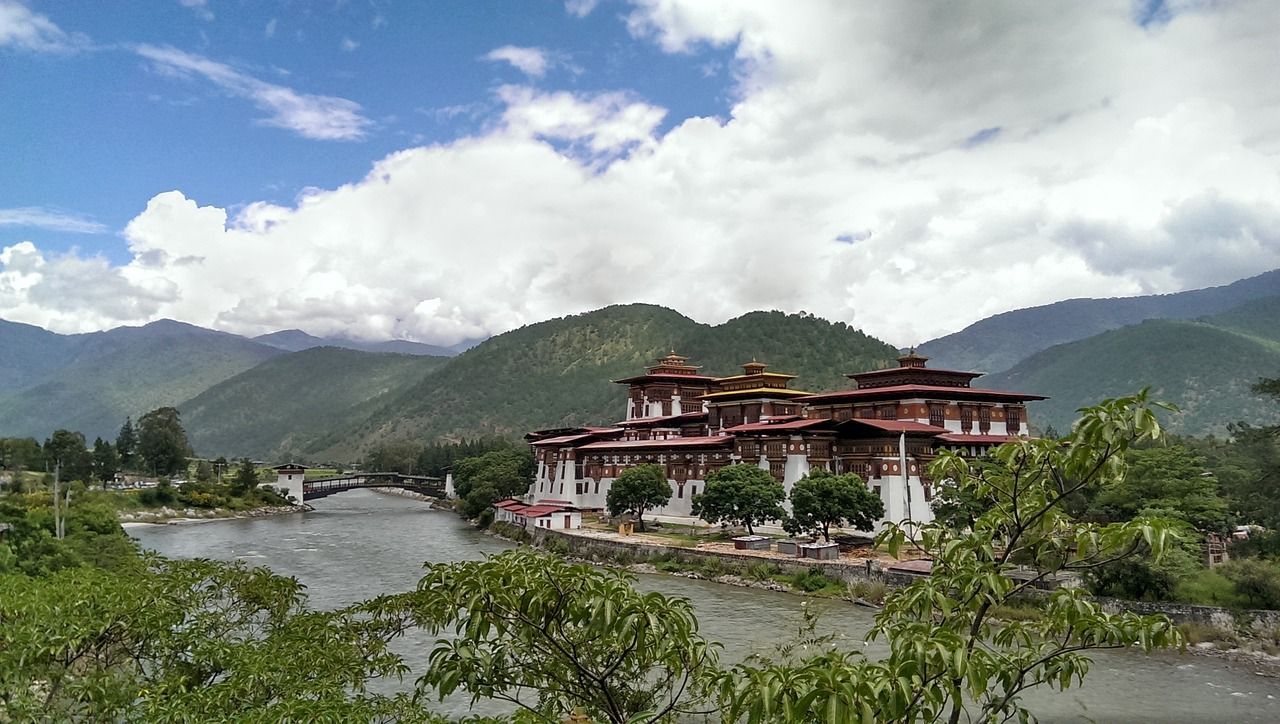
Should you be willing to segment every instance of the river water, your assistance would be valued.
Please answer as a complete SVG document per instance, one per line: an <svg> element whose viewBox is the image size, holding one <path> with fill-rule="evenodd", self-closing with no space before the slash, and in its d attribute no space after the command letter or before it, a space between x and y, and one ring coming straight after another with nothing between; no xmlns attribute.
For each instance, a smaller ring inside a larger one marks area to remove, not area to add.
<svg viewBox="0 0 1280 724"><path fill-rule="evenodd" d="M365 491L354 491L318 500L312 513L189 524L131 526L128 532L145 546L168 556L240 560L297 578L308 587L310 604L317 609L340 606L385 593L411 590L421 576L421 564L475 559L508 548L503 542L473 530L452 513L432 510L422 502ZM1024 701L1045 722L1280 722L1280 680L1256 676L1248 666L1166 652L1150 656L1126 652L1098 652L1084 686L1061 693L1046 690L1029 694ZM787 594L733 587L674 576L641 576L636 587L687 597L694 603L704 635L723 644L722 662L734 662L753 651L770 652L773 644L793 638L804 599ZM820 630L843 635L847 646L859 646L873 619L870 611L838 601L810 601L822 611ZM418 674L431 645L429 636L408 637L398 649ZM467 700L455 696L434 708L455 717L469 711ZM476 713L496 713L502 709L485 707ZM866 647L874 655L880 645Z"/></svg>

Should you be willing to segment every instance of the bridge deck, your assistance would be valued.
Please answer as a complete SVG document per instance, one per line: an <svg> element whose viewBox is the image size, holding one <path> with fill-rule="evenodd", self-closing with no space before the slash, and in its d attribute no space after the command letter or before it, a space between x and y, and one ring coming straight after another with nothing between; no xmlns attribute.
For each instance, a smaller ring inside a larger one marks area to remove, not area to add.
<svg viewBox="0 0 1280 724"><path fill-rule="evenodd" d="M349 490L367 488L388 487L404 489L439 498L445 498L444 480L435 477L408 475L391 472L376 472L372 473L361 473L308 480L303 482L303 501L313 500Z"/></svg>

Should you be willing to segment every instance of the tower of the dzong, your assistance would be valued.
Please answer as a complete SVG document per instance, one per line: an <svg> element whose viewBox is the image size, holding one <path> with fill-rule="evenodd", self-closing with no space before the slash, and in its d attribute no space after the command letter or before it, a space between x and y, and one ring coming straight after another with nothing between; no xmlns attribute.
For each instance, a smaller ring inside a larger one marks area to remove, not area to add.
<svg viewBox="0 0 1280 724"><path fill-rule="evenodd" d="M673 350L667 355L660 358L642 374L613 381L619 384L627 384L629 389L624 420L666 417L704 410L700 399L715 383L715 377L699 374L700 367L688 364L688 357L681 356Z"/></svg>

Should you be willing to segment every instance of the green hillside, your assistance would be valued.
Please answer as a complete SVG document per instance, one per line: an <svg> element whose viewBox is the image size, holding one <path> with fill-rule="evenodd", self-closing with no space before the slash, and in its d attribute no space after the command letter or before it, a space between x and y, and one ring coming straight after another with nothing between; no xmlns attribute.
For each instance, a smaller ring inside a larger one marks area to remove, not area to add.
<svg viewBox="0 0 1280 724"><path fill-rule="evenodd" d="M75 337L61 335L30 325L0 320L0 396L4 395L4 390L17 390L39 383L66 364L76 345Z"/></svg>
<svg viewBox="0 0 1280 724"><path fill-rule="evenodd" d="M126 328L72 337L72 347L56 357L62 365L37 384L0 397L0 435L45 437L59 427L83 432L90 441L97 436L113 439L126 416L136 417L152 409L181 402L218 383L282 353L278 350L240 337L166 320L135 328Z"/></svg>
<svg viewBox="0 0 1280 724"><path fill-rule="evenodd" d="M958 332L921 344L918 350L931 358L936 366L954 369L993 372L1006 370L1034 354L1055 345L1084 339L1109 330L1151 319L1193 319L1225 312L1251 301L1280 295L1280 270L1274 270L1229 285L1170 294L1108 299L1073 299L1037 307L1016 310L983 319Z"/></svg>
<svg viewBox="0 0 1280 724"><path fill-rule="evenodd" d="M247 456L285 459L304 442L368 414L367 403L397 396L437 369L447 358L416 355L365 352L331 347L319 347L277 357L209 388L180 407L194 449L203 456Z"/></svg>
<svg viewBox="0 0 1280 724"><path fill-rule="evenodd" d="M1253 306L1206 321L1153 320L1096 335L1085 340L1059 345L1036 354L1007 371L978 379L980 385L1049 395L1052 399L1030 406L1031 423L1041 429L1050 424L1062 432L1075 417L1074 410L1103 398L1126 394L1150 385L1154 398L1176 403L1181 412L1165 419L1171 431L1187 434L1223 434L1229 422L1243 420L1258 424L1280 424L1280 412L1275 403L1251 392L1250 387L1259 377L1280 375L1280 343L1218 325L1235 319L1239 324L1260 320ZM1280 327L1280 315L1272 315L1270 334Z"/></svg>
<svg viewBox="0 0 1280 724"><path fill-rule="evenodd" d="M825 391L847 384L843 374L888 365L897 354L891 346L848 327L812 317L771 312L752 313L717 326L703 325L663 307L636 304L617 306L531 325L490 339L448 362L436 373L370 412L363 422L315 439L308 451L322 455L351 456L373 441L409 437L427 442L435 439L491 435L518 436L530 429L565 425L610 423L623 416L624 390L609 380L632 375L672 348L689 356L709 374L724 375L740 373L740 364L754 358L769 364L773 370L798 374L795 387Z"/></svg>

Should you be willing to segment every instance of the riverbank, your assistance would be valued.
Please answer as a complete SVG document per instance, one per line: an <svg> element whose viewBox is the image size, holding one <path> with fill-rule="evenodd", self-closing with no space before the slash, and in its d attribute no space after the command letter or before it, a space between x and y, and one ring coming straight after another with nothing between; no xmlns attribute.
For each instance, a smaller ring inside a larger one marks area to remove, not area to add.
<svg viewBox="0 0 1280 724"><path fill-rule="evenodd" d="M917 575L831 561L766 557L746 552L695 549L646 541L604 540L591 534L539 529L530 531L501 523L491 526L490 533L511 542L528 544L571 560L623 569L634 573L670 575L738 587L762 589L794 595L842 600L853 605L877 608L889 592L918 580ZM1183 631L1188 644L1185 650L1190 655L1216 658L1246 668L1259 677L1280 678L1280 629L1271 624L1280 611L1235 611L1219 608L1173 604L1165 605L1100 598L1103 608L1115 612L1128 609L1142 614L1161 613L1169 616ZM1033 602L1023 606L995 612L995 618L1022 619L1041 615Z"/></svg>
<svg viewBox="0 0 1280 724"><path fill-rule="evenodd" d="M248 510L238 511L222 508L203 509L195 508L178 508L164 507L152 510L121 511L117 517L123 526L138 525L173 524L201 522L247 518L256 518L297 513L312 510L311 506L303 505L264 506Z"/></svg>

